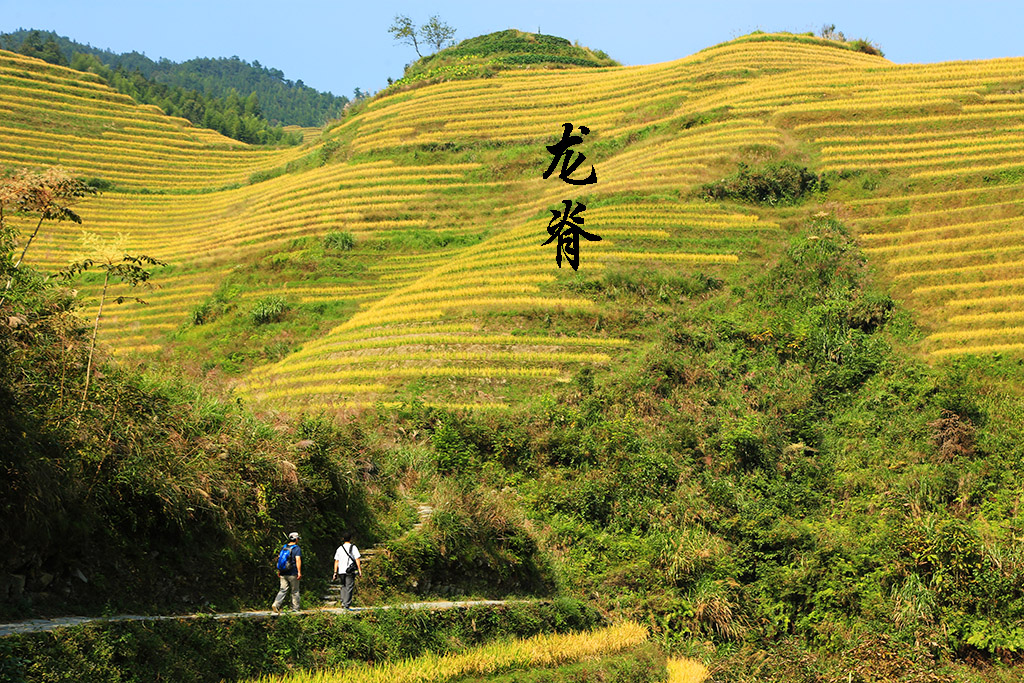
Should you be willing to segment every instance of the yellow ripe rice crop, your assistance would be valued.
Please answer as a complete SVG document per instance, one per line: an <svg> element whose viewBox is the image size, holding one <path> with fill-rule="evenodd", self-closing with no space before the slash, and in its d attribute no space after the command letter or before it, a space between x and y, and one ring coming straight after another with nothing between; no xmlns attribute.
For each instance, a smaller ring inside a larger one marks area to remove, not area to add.
<svg viewBox="0 0 1024 683"><path fill-rule="evenodd" d="M423 322L442 317L446 311L440 308L419 308L408 310L401 308L380 312L376 312L372 315L355 316L343 324L339 329L355 329L363 327L373 327L402 322Z"/></svg>
<svg viewBox="0 0 1024 683"><path fill-rule="evenodd" d="M1024 234L1024 229L1011 225L1011 229L1002 231L991 231L981 234L973 234L961 237L951 237L944 239L936 239L922 240L905 244L899 244L869 247L863 250L868 253L886 254L899 253L899 257L894 257L890 262L902 262L910 260L917 260L922 257L961 250L977 245L981 249L969 249L975 253L985 250L991 242L1000 245L1007 244L1011 245L1020 243L1020 239Z"/></svg>
<svg viewBox="0 0 1024 683"><path fill-rule="evenodd" d="M390 323L383 323L379 325L359 325L355 331L346 331L347 323L343 323L329 331L327 335L309 343L304 350L308 350L331 343L335 340L352 340L368 338L385 338L407 334L412 334L436 332L455 332L468 331L475 328L474 323L462 322L452 322L440 323L430 320L414 320L398 324Z"/></svg>
<svg viewBox="0 0 1024 683"><path fill-rule="evenodd" d="M623 623L590 632L563 634L542 634L527 639L498 641L462 652L440 655L432 653L401 661L372 664L356 662L340 670L310 673L304 672L278 677L257 679L262 683L278 682L285 683L438 683L469 675L486 675L519 668L551 667L592 657L605 656L640 644L649 637L646 628L634 622Z"/></svg>
<svg viewBox="0 0 1024 683"><path fill-rule="evenodd" d="M469 297L480 295L532 293L538 292L539 288L534 284L517 282L516 278L508 277L506 278L496 278L484 285L448 286L437 287L432 283L423 283L416 289L404 289L381 300L380 305L385 308L399 303L415 301L427 301L450 298L452 296Z"/></svg>
<svg viewBox="0 0 1024 683"><path fill-rule="evenodd" d="M901 216L883 215L869 215L856 218L862 239L872 239L876 235L890 235L895 237L901 235L899 231L885 233L887 228L897 225L913 226L914 231L931 229L941 230L943 225L963 223L967 224L992 220L991 215L1001 216L1003 220L1014 220L1024 215L1024 199L1012 199L1007 201L981 202L955 208L949 207L938 209L920 209ZM870 206L865 203L860 206Z"/></svg>
<svg viewBox="0 0 1024 683"><path fill-rule="evenodd" d="M908 176L913 179L920 179L954 175L959 176L965 176L983 174L989 174L993 172L1014 170L1024 168L1024 161L1020 159L1020 154L1010 153L990 156L993 162L999 161L1003 163L979 164L968 166L959 166L951 168L936 169L915 172ZM1008 159L1014 161L1004 161Z"/></svg>
<svg viewBox="0 0 1024 683"><path fill-rule="evenodd" d="M1024 310L1014 310L1012 311L1005 311L974 314L962 314L949 317L947 322L951 324L968 325L973 327L983 323L1016 322L1024 322ZM1021 303L1024 303L1024 297L1021 297Z"/></svg>
<svg viewBox="0 0 1024 683"><path fill-rule="evenodd" d="M822 146L821 151L823 160L831 160L860 161L868 159L906 159L918 157L925 158L955 155L958 151L967 150L974 151L992 149L1000 150L1017 146L1020 140L1020 136L1011 134L1024 131L1023 127L1014 127L1011 131L989 132L975 136L958 136L951 133L942 134L941 138L917 142L905 141L909 136L899 136L900 142L894 142L892 137L883 138L884 142L869 144L862 139L852 139L852 144L840 146ZM930 136L934 138L936 134L931 132Z"/></svg>
<svg viewBox="0 0 1024 683"><path fill-rule="evenodd" d="M427 351L393 351L383 354L348 356L320 357L314 360L290 363L282 368L283 372L278 377L311 369L387 363L391 364L412 361L480 361L499 362L504 361L523 364L537 362L560 363L608 363L611 357L603 353L583 353L536 351L501 351L497 350L483 351L438 350ZM379 370L384 374L388 373L388 368L383 367Z"/></svg>
<svg viewBox="0 0 1024 683"><path fill-rule="evenodd" d="M908 177L915 178L936 177L944 175L953 175L976 174L984 171L1017 168L1021 163L1011 163L1011 160L1019 160L1024 147L1017 148L1008 144L1002 146L998 151L965 149L961 150L951 149L947 155L933 155L928 157L917 155L909 159L889 161L867 157L862 161L825 162L824 166L829 170L844 170L858 168L912 169L925 167L929 170L911 172ZM965 166L968 162L973 165Z"/></svg>
<svg viewBox="0 0 1024 683"><path fill-rule="evenodd" d="M986 272L1016 270L1024 268L1024 261L1020 260L1013 261L999 261L991 263L987 263L912 271L906 271L895 273L892 277L895 281L911 279L936 278L946 278L959 276L976 277L984 277ZM1024 244L1019 248L1024 252Z"/></svg>
<svg viewBox="0 0 1024 683"><path fill-rule="evenodd" d="M700 662L696 660L684 658L672 658L667 661L666 666L668 674L667 683L702 683L710 677L710 673L706 667Z"/></svg>
<svg viewBox="0 0 1024 683"><path fill-rule="evenodd" d="M949 283L938 285L919 287L913 290L913 294L918 294L941 291L944 292L957 292L987 289L1013 287L1015 288L1020 287L1024 288L1024 278L1008 278L1006 279L996 279L979 282L957 283Z"/></svg>
<svg viewBox="0 0 1024 683"><path fill-rule="evenodd" d="M645 238L666 239L670 237L670 233L664 230L657 230L609 228L604 228L600 231L602 237L606 236L628 238Z"/></svg>
<svg viewBox="0 0 1024 683"><path fill-rule="evenodd" d="M814 130L840 129L848 135L850 130L865 130L891 128L895 125L910 128L923 124L933 126L943 123L952 124L969 131L972 127L983 129L991 129L996 127L1020 125L1019 116L1006 111L981 112L925 115L919 116L901 116L895 121L887 119L844 121L826 121L793 125L792 130L798 133L809 133Z"/></svg>
<svg viewBox="0 0 1024 683"><path fill-rule="evenodd" d="M635 252L613 251L594 252L593 258L600 260L643 260L718 264L737 263L739 259L736 254L702 254L680 253Z"/></svg>
<svg viewBox="0 0 1024 683"><path fill-rule="evenodd" d="M114 349L115 353L122 354L140 353L143 354L154 353L160 350L160 345L152 344L148 344L146 345L137 345L133 346L129 345L125 346L119 346Z"/></svg>
<svg viewBox="0 0 1024 683"><path fill-rule="evenodd" d="M1024 294L1011 294L1007 295L954 299L945 302L945 306L957 308L970 308L1004 306L1020 306L1024 305Z"/></svg>
<svg viewBox="0 0 1024 683"><path fill-rule="evenodd" d="M321 401L315 401L303 402L303 407L309 410L320 411L355 410L374 408L379 408L385 410L392 410L402 407L402 402L395 400L340 400L331 402ZM453 411L505 411L509 410L509 404L495 401L482 401L478 403L458 403L454 402L425 400L422 404L429 408L436 408Z"/></svg>
<svg viewBox="0 0 1024 683"><path fill-rule="evenodd" d="M305 357L328 352L334 353L370 349L381 349L415 345L482 345L559 347L564 346L623 347L631 345L628 339L592 337L547 337L527 335L448 334L438 332L434 333L417 333L375 338L359 337L350 341L343 340L333 337L290 355L288 360L292 361ZM470 325L460 326L469 329ZM460 327L455 324L449 327Z"/></svg>
<svg viewBox="0 0 1024 683"><path fill-rule="evenodd" d="M437 278L425 278L400 290L403 295L413 292L439 290L456 292L460 295L466 294L468 289L474 286L498 286L514 283L523 286L531 286L556 280L556 276L548 272L539 272L540 269L517 268L489 269L481 273L446 273Z"/></svg>
<svg viewBox="0 0 1024 683"><path fill-rule="evenodd" d="M1009 353L1020 353L1024 352L1024 343L1005 343L1003 344L997 344L966 346L943 348L932 350L930 354L936 356L943 356L969 354L977 355L1008 352Z"/></svg>
<svg viewBox="0 0 1024 683"><path fill-rule="evenodd" d="M852 199L846 202L848 206L857 207L909 202L913 205L930 206L937 204L961 203L965 205L969 202L981 201L984 196L1000 196L1011 192L1014 198L1020 195L1018 189L1011 187L985 187L965 188L932 192L899 194L891 197L879 197L863 199Z"/></svg>
<svg viewBox="0 0 1024 683"><path fill-rule="evenodd" d="M455 301L439 299L433 303L419 304L396 304L392 306L372 307L356 314L349 322L344 324L341 329L363 325L375 324L385 320L395 321L403 319L412 320L421 312L426 315L440 315L444 311L462 310L466 309L477 310L498 307L512 310L521 309L560 309L589 311L595 308L594 302L588 299L579 298L543 297L514 297L481 297ZM444 304L438 307L439 302Z"/></svg>
<svg viewBox="0 0 1024 683"><path fill-rule="evenodd" d="M259 397L264 400L301 397L309 395L324 394L349 395L357 394L378 393L386 391L388 387L383 384L341 384L302 385L288 388L261 392Z"/></svg>
<svg viewBox="0 0 1024 683"><path fill-rule="evenodd" d="M1021 336L1024 332L1024 326L1008 327L978 328L968 330L956 330L952 331L935 333L928 336L928 340L949 340L956 341L997 336Z"/></svg>
<svg viewBox="0 0 1024 683"><path fill-rule="evenodd" d="M1010 229L1019 229L1019 224L1024 223L1024 216L1009 218L1002 218L961 223L949 223L939 226L913 229L909 228L899 231L867 233L862 235L862 239L869 241L891 239L901 239L908 244L914 244L905 238L921 236L942 234L948 237L977 234L992 234L992 227L1004 227ZM949 211L943 213L949 219L956 215Z"/></svg>
<svg viewBox="0 0 1024 683"><path fill-rule="evenodd" d="M276 380L252 382L240 387L240 391L248 393L257 389L289 384L306 383L313 385L328 382L361 378L378 378L382 376L407 377L547 377L559 375L560 371L556 368L540 368L478 367L439 366L441 367L410 367L356 370L347 370L310 374L297 377L284 376Z"/></svg>

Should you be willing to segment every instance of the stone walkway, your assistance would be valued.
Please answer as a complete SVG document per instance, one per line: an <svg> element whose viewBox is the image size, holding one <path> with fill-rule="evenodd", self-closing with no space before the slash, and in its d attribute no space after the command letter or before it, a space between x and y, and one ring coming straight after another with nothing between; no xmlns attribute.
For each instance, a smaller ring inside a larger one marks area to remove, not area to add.
<svg viewBox="0 0 1024 683"><path fill-rule="evenodd" d="M120 615L108 617L59 617L51 619L33 619L4 624L0 624L0 637L24 633L42 632L85 624L106 623L126 621L150 621L207 619L224 620L242 618L271 618L280 616L270 611L247 611L224 613L206 613L162 616L130 615ZM350 611L343 608L327 606L298 612L302 614L311 614L319 612L356 614L362 612L395 609L422 609L437 610L482 605L496 605L525 601L480 600L476 601L448 601L407 603L369 607L355 607ZM430 506L420 504L417 508L419 520L407 534L422 527L434 512ZM362 557L369 561L376 553L377 549L368 549L362 553ZM324 596L331 605L330 596Z"/></svg>
<svg viewBox="0 0 1024 683"><path fill-rule="evenodd" d="M4 624L0 624L0 637L26 633L51 631L61 628L90 624L96 624L129 621L151 621L207 619L224 620L243 618L273 618L281 616L270 611L245 611L225 613L206 613L162 616L158 615L120 615L108 617L59 617L51 619L34 619ZM349 613L355 615L360 613L399 609L443 610L464 607L498 605L526 601L522 600L505 601L501 600L477 600L475 601L455 601L421 602L365 607L357 607L350 609L327 607L300 611L296 613L310 615L323 612L338 614Z"/></svg>

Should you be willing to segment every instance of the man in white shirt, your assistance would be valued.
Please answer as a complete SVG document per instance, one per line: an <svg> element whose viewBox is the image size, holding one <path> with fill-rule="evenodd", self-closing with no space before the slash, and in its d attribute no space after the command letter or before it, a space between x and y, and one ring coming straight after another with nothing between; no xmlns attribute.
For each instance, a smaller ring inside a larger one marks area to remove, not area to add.
<svg viewBox="0 0 1024 683"><path fill-rule="evenodd" d="M343 544L337 549L334 559L334 578L342 577L341 595L342 604L345 609L350 610L356 575L362 575L359 550L352 542L353 533L348 529L343 536Z"/></svg>

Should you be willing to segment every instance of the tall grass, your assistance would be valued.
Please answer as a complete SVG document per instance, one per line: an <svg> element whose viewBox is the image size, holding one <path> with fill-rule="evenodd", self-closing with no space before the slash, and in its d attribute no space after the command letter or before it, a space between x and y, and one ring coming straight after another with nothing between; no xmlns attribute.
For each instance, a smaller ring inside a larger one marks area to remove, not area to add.
<svg viewBox="0 0 1024 683"><path fill-rule="evenodd" d="M429 654L399 662L387 662L377 665L357 663L343 670L311 673L297 673L279 677L262 677L256 680L263 683L439 683L472 674L490 674L511 669L529 667L549 667L586 658L613 653L643 642L649 637L646 628L634 622L626 622L595 631L569 634L545 634L526 639L496 642L464 652L444 655Z"/></svg>
<svg viewBox="0 0 1024 683"><path fill-rule="evenodd" d="M667 665L668 676L667 683L701 683L709 678L710 673L706 667L701 663L695 660L682 658L668 660Z"/></svg>

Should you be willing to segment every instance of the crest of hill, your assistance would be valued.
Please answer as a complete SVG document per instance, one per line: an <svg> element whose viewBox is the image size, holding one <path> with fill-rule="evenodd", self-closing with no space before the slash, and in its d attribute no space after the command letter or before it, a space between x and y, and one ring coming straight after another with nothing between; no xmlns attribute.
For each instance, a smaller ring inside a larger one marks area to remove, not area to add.
<svg viewBox="0 0 1024 683"><path fill-rule="evenodd" d="M811 32L796 34L786 32L768 33L758 30L730 41L706 48L698 53L716 49L724 46L758 42L785 42L828 47L858 52L884 58L884 53L878 45L866 39L858 39L847 42L840 32L839 37L829 38L817 36Z"/></svg>
<svg viewBox="0 0 1024 683"><path fill-rule="evenodd" d="M407 67L404 76L384 92L446 80L492 76L496 71L518 68L556 68L620 66L618 62L612 59L603 50L592 50L556 36L510 29L464 40L458 44L422 58Z"/></svg>

